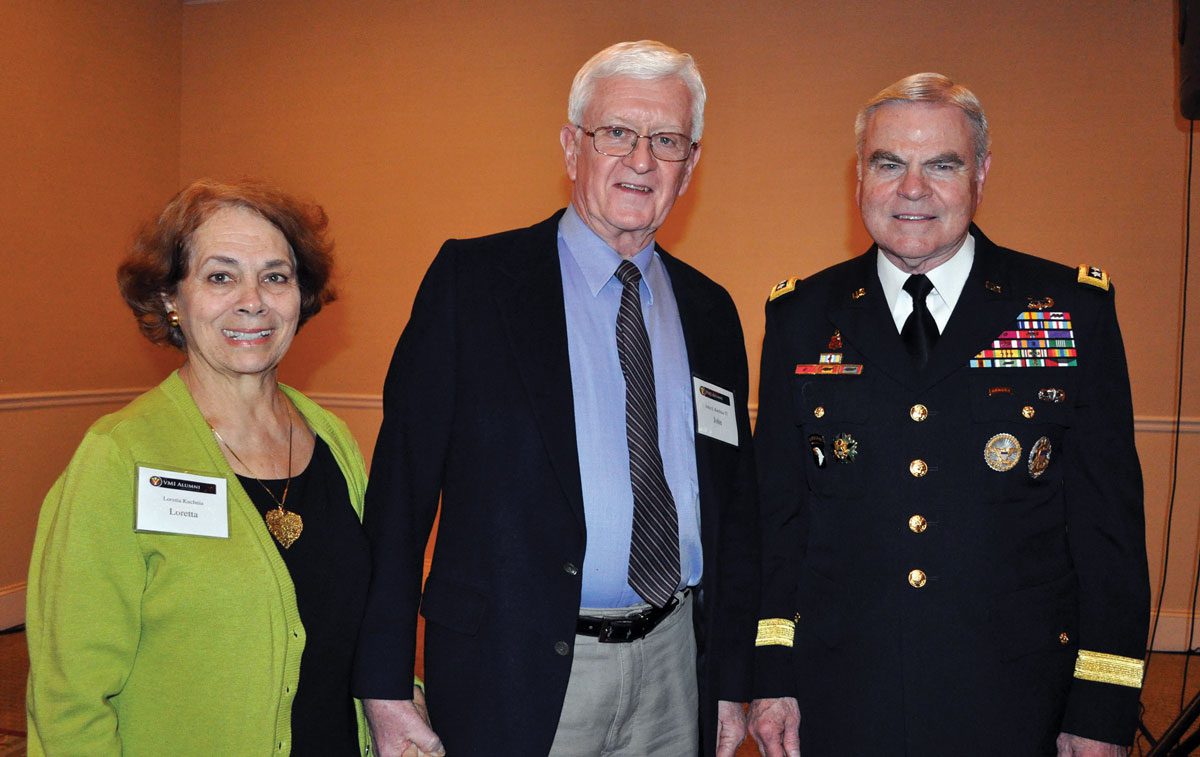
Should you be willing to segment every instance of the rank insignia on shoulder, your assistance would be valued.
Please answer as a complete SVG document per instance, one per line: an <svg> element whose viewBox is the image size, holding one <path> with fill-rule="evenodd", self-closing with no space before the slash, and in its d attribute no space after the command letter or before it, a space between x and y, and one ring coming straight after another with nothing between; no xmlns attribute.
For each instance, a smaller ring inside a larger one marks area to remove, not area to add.
<svg viewBox="0 0 1200 757"><path fill-rule="evenodd" d="M769 295L769 301L773 301L783 295L792 292L795 288L800 279L799 277L792 277L781 281L772 288Z"/></svg>
<svg viewBox="0 0 1200 757"><path fill-rule="evenodd" d="M1077 282L1081 284L1087 284L1108 292L1110 286L1110 280L1108 274L1102 269L1097 267L1084 265L1078 265Z"/></svg>

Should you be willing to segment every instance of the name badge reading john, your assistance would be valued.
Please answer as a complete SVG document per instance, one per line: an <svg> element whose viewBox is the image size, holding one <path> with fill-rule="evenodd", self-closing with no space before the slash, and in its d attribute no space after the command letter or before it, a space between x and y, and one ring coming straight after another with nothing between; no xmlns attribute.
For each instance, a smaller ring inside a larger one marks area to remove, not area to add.
<svg viewBox="0 0 1200 757"><path fill-rule="evenodd" d="M738 434L733 393L718 386L693 377L697 432L732 445L738 446Z"/></svg>
<svg viewBox="0 0 1200 757"><path fill-rule="evenodd" d="M135 531L228 538L228 513L226 481L223 477L214 477L143 466L137 466L137 507Z"/></svg>

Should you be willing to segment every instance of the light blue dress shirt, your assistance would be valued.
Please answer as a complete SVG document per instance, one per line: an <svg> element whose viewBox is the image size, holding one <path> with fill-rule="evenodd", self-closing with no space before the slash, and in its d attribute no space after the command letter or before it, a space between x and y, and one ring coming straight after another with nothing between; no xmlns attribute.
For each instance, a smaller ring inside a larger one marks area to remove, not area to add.
<svg viewBox="0 0 1200 757"><path fill-rule="evenodd" d="M625 416L625 384L617 353L615 326L623 286L614 274L622 258L583 222L572 206L568 208L558 227L558 248L563 287L578 450L587 536L583 567L581 608L623 608L644 602L627 582L633 506ZM631 259L643 274L640 290L642 309L651 347L655 381L660 444L666 479L674 498L679 518L682 586L698 584L702 567L691 375L679 313L666 268L651 244Z"/></svg>

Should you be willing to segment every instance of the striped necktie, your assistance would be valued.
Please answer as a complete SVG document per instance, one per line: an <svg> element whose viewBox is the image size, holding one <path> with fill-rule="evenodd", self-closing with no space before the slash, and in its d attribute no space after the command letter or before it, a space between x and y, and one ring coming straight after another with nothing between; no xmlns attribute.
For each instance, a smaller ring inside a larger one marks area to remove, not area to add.
<svg viewBox="0 0 1200 757"><path fill-rule="evenodd" d="M636 265L626 260L619 265L615 276L624 284L616 324L616 337L619 359L626 386L626 423L634 504L628 579L629 585L646 601L658 607L666 606L679 587L681 576L677 510L665 477L659 443L656 398L650 345L642 314L639 287L642 276Z"/></svg>

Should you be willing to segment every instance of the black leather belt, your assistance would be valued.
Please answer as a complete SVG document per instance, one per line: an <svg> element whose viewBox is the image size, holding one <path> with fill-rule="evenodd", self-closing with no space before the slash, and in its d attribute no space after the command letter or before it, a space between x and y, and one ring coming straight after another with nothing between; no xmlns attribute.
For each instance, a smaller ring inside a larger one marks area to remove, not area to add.
<svg viewBox="0 0 1200 757"><path fill-rule="evenodd" d="M583 616L578 616L576 634L595 637L602 643L621 643L630 642L643 638L662 622L679 604L680 599L676 595L662 608L652 607L630 616L621 618L602 618ZM686 588L681 596L686 596Z"/></svg>

